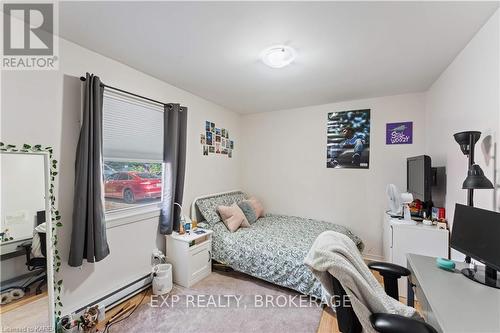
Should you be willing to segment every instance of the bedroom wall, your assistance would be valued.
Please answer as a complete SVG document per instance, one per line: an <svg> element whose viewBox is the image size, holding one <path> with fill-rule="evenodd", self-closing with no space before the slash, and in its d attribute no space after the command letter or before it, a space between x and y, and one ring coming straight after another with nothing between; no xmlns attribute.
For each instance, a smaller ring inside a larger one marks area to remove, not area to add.
<svg viewBox="0 0 500 333"><path fill-rule="evenodd" d="M482 168L488 178L492 181L493 167L492 163L487 164L481 149L481 139L490 134L496 135L497 143L500 139L500 68L499 64L500 54L500 35L499 10L495 13L441 75L430 88L426 95L426 123L425 127L426 143L426 153L430 155L434 161L447 167L447 198L446 207L449 220L453 222L453 212L455 203L466 203L466 191L461 189L462 183L467 174L467 158L461 152L453 137L454 133L467 130L478 130L484 132L476 149L476 161ZM475 205L487 209L493 209L493 190L475 190Z"/></svg>
<svg viewBox="0 0 500 333"><path fill-rule="evenodd" d="M382 256L382 218L387 206L385 190L387 183L394 183L401 189L406 189L406 158L424 153L424 130L425 102L423 94L407 94L314 106L296 109L246 115L241 119L245 125L242 129L243 144L242 177L243 188L261 199L267 211L324 220L346 225L361 237L366 245L365 254L375 258ZM327 113L334 111L343 111L371 108L371 141L370 166L369 170L343 169L326 169L326 129ZM398 121L414 121L414 140L412 145L385 145L385 123Z"/></svg>
<svg viewBox="0 0 500 333"><path fill-rule="evenodd" d="M72 268L66 265L68 257L71 229L74 171L74 159L79 130L81 95L81 83L78 78L88 71L100 76L105 83L165 102L178 102L189 107L188 122L188 152L184 200L185 204L184 214L189 214L189 205L197 195L230 190L240 186L240 116L215 104L172 86L120 63L64 40L60 40L60 71L3 71L1 79L1 141L12 144L35 143L54 147L55 157L60 163L60 172L57 178L57 199L64 226L59 232L59 248L63 256L63 264L60 276L64 279L63 302L67 313L149 272L151 253L156 244L163 248L163 238L157 235L157 217L136 216L127 224L108 229L108 239L111 255L97 264L85 264L80 268ZM222 156L203 156L199 140L204 128L205 119L229 130L237 145L232 159Z"/></svg>

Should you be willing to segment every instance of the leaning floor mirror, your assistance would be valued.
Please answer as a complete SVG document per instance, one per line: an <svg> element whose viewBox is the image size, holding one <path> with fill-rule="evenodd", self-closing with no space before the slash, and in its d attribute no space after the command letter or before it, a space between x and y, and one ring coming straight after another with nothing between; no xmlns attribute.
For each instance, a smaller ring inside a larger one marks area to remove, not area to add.
<svg viewBox="0 0 500 333"><path fill-rule="evenodd" d="M52 233L51 208L49 191L50 177L50 161L49 154L45 152L11 152L1 151L0 155L1 219L0 242L1 246L1 302L0 309L2 330L25 332L48 332L54 329L54 302L52 244Z"/></svg>

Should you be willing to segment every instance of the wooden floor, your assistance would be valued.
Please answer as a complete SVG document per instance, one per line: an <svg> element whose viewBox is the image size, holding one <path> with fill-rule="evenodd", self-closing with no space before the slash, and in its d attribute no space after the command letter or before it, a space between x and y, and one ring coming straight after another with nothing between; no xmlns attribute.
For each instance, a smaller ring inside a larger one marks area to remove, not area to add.
<svg viewBox="0 0 500 333"><path fill-rule="evenodd" d="M49 322L49 310L47 293L39 295L36 297L30 297L29 302L19 301L13 304L14 305L7 310L2 308L1 321L2 329L8 330L7 328L11 329L13 332L18 330L23 332L28 330L24 329L28 329L48 326Z"/></svg>
<svg viewBox="0 0 500 333"><path fill-rule="evenodd" d="M116 306L106 311L106 315L104 321L98 323L97 327L100 332L104 331L106 324L110 324L126 318L137 306L150 302L151 294L151 288L149 288L144 291L138 294Z"/></svg>
<svg viewBox="0 0 500 333"><path fill-rule="evenodd" d="M0 314L4 314L5 313L16 309L29 303L39 300L39 299L47 297L48 295L47 291L37 294L39 295L33 294L34 295L25 296L20 299L7 304L3 305L0 306Z"/></svg>

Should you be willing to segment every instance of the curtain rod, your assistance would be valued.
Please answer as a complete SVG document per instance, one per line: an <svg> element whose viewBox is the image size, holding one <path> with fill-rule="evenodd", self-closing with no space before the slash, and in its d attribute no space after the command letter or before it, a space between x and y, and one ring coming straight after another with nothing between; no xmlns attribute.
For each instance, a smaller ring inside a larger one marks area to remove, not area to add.
<svg viewBox="0 0 500 333"><path fill-rule="evenodd" d="M169 106L172 104L170 103L165 103L146 97L130 92L117 88L107 85L101 82L100 85L103 87L120 92L126 94L152 102L160 104L164 106ZM80 79L82 81L86 81L86 78L82 76Z"/></svg>

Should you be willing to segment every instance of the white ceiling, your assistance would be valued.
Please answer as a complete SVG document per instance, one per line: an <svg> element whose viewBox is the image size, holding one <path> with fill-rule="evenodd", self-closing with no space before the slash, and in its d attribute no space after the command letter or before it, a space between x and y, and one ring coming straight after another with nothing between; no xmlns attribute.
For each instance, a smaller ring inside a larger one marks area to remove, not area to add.
<svg viewBox="0 0 500 333"><path fill-rule="evenodd" d="M497 2L320 2L313 3L295 2L280 3L276 2L65 2L60 4L60 35L65 38L237 112L248 113L300 107L353 99L420 91L426 90L499 6ZM297 59L292 65L281 69L268 68L259 61L258 55L265 47L280 43L289 45L297 49Z"/></svg>

